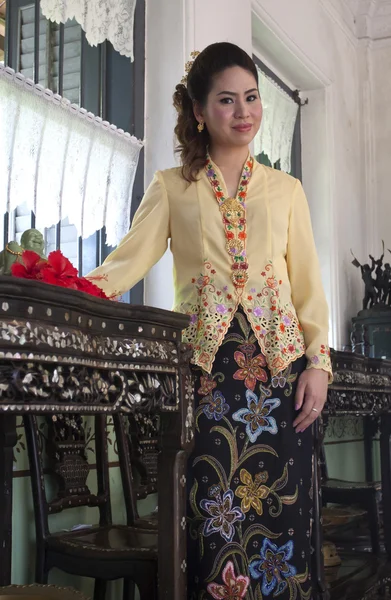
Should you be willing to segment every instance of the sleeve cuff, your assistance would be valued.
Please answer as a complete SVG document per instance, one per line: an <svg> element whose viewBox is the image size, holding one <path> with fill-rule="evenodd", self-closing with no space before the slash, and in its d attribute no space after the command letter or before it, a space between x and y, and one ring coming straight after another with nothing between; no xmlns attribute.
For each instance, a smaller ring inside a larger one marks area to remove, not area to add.
<svg viewBox="0 0 391 600"><path fill-rule="evenodd" d="M321 345L318 353L312 355L308 357L307 369L315 368L316 369L323 370L329 374L329 384L333 383L333 377L331 361L330 354L330 349L328 345Z"/></svg>

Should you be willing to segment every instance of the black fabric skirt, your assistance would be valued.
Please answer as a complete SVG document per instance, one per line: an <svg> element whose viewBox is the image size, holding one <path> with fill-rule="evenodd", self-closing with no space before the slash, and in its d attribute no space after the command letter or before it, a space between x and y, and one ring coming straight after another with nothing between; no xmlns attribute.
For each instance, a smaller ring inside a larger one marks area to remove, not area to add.
<svg viewBox="0 0 391 600"><path fill-rule="evenodd" d="M239 600L261 600L269 597L290 600L311 599L310 540L312 505L312 438L311 427L301 434L295 433L292 423L295 417L294 396L299 375L305 369L306 358L298 359L276 377L272 378L244 313L239 309L217 354L211 376L198 367L194 368L195 379L196 427L195 445L188 467L188 598L192 600L222 599Z"/></svg>

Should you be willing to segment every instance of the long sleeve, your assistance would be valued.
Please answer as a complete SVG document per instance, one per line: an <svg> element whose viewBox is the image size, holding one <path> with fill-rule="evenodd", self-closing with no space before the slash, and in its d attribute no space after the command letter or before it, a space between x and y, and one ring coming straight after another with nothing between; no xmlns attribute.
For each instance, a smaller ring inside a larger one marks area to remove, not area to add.
<svg viewBox="0 0 391 600"><path fill-rule="evenodd" d="M306 355L308 359L308 368L315 368L322 369L330 373L330 379L332 372L328 342L328 308L321 279L320 268L313 235L309 207L301 184L298 180L293 193L289 224L287 255L287 264L292 294L292 300L301 326L303 330L306 347Z"/></svg>
<svg viewBox="0 0 391 600"><path fill-rule="evenodd" d="M108 256L102 265L91 272L86 276L102 289L110 297L117 297L129 290L148 273L151 268L163 255L167 248L170 235L169 202L161 173L157 172L148 188L138 209L135 214L131 228L115 250Z"/></svg>

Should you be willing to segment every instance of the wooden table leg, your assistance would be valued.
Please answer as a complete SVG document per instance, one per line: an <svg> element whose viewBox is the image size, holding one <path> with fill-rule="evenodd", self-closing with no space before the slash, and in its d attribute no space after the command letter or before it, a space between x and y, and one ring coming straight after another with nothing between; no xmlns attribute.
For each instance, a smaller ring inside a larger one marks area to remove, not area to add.
<svg viewBox="0 0 391 600"><path fill-rule="evenodd" d="M391 413L384 413L381 415L380 434L381 475L382 485L383 525L384 523L384 535L385 547L388 555L391 556Z"/></svg>
<svg viewBox="0 0 391 600"><path fill-rule="evenodd" d="M5 586L11 583L12 531L12 495L13 473L13 448L17 442L16 425L16 416L12 414L2 414L0 417L0 483L1 487L0 500L0 586Z"/></svg>
<svg viewBox="0 0 391 600"><path fill-rule="evenodd" d="M158 537L159 541L158 558L159 580L159 600L183 600L187 598L187 566L186 557L187 551L186 547L187 543L186 498L186 472L187 456L185 451L170 452L163 450L159 456L158 481Z"/></svg>

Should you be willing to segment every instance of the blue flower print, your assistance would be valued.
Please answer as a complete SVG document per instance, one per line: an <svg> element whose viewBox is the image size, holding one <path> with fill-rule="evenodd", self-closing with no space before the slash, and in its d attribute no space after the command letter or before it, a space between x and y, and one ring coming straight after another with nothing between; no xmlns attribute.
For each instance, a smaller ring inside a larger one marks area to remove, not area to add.
<svg viewBox="0 0 391 600"><path fill-rule="evenodd" d="M265 538L260 553L260 558L252 560L249 565L249 571L252 578L257 579L263 577L262 584L262 594L267 597L275 590L273 596L275 597L281 594L287 586L286 579L295 576L297 572L295 567L286 562L292 558L294 546L292 541L289 541L284 545L279 548L267 538Z"/></svg>
<svg viewBox="0 0 391 600"><path fill-rule="evenodd" d="M246 424L246 432L249 439L253 444L264 431L274 434L278 432L277 424L275 418L270 416L271 411L278 407L282 402L277 398L264 399L263 395L259 398L252 390L246 389L246 396L248 408L244 408L239 410L232 415L233 420Z"/></svg>
<svg viewBox="0 0 391 600"><path fill-rule="evenodd" d="M227 542L231 541L235 533L234 524L237 521L243 521L245 516L239 507L233 507L234 494L232 490L228 490L224 493L222 499L220 493L216 494L213 500L202 499L200 503L201 508L212 516L205 521L203 532L204 536L209 536L215 533L219 533Z"/></svg>
<svg viewBox="0 0 391 600"><path fill-rule="evenodd" d="M214 393L209 395L205 397L200 401L200 405L204 404L203 411L207 418L211 420L214 419L219 422L227 412L228 413L230 409L229 405L227 404L223 395L220 391L215 391Z"/></svg>

